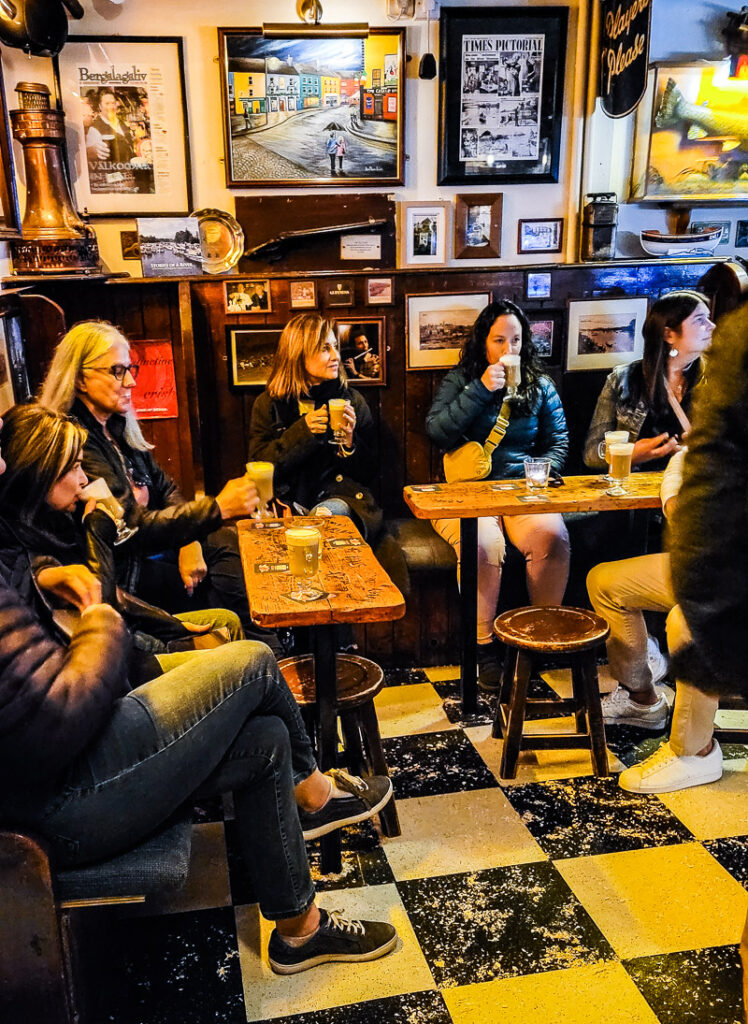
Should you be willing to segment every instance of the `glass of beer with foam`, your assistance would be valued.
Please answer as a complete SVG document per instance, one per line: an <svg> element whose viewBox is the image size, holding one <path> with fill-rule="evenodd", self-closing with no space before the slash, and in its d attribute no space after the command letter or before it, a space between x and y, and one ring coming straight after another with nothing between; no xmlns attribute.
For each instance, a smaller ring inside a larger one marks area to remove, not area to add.
<svg viewBox="0 0 748 1024"><path fill-rule="evenodd" d="M289 597L296 601L305 602L317 600L324 595L321 590L310 587L310 580L318 573L321 544L321 532L315 527L301 526L286 528L285 535L289 564L289 570L295 579L296 589L290 592Z"/></svg>
<svg viewBox="0 0 748 1024"><path fill-rule="evenodd" d="M610 458L610 473L613 485L606 493L613 496L621 496L627 493L625 485L631 472L631 461L635 443L629 442L614 442L609 446Z"/></svg>
<svg viewBox="0 0 748 1024"><path fill-rule="evenodd" d="M246 463L246 474L254 482L260 500L260 504L255 514L255 518L271 518L269 504L273 498L273 484L274 464L269 462L256 461Z"/></svg>

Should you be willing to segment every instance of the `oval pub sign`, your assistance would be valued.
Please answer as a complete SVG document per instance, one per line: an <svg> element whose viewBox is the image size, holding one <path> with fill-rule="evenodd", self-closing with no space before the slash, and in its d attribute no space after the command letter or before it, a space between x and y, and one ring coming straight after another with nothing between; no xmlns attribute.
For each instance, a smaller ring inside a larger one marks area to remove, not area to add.
<svg viewBox="0 0 748 1024"><path fill-rule="evenodd" d="M651 0L601 0L600 94L603 109L608 116L615 118L624 116L635 109L645 92L647 80L651 9Z"/></svg>

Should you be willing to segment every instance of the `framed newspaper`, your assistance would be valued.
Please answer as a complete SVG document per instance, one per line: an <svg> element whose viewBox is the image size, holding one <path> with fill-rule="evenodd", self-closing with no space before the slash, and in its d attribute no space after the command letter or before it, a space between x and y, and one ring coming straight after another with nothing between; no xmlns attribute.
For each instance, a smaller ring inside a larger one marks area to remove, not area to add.
<svg viewBox="0 0 748 1024"><path fill-rule="evenodd" d="M442 7L440 12L441 70L439 113L439 184L476 184L547 183L559 181L559 160L563 106L563 72L568 20L568 7Z"/></svg>
<svg viewBox="0 0 748 1024"><path fill-rule="evenodd" d="M124 217L156 215L180 216L188 214L192 207L189 141L185 96L182 39L178 37L72 37L55 60L66 121L66 134L71 174L79 207L86 208L91 216Z"/></svg>

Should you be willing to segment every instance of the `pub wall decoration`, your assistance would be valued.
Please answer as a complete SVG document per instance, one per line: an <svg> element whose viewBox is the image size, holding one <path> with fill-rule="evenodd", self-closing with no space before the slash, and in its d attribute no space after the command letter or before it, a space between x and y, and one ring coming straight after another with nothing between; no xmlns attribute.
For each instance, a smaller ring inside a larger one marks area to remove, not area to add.
<svg viewBox="0 0 748 1024"><path fill-rule="evenodd" d="M439 112L439 184L558 182L563 100L564 55L566 51L568 7L508 8L442 7L440 15L441 65Z"/></svg>
<svg viewBox="0 0 748 1024"><path fill-rule="evenodd" d="M189 138L185 96L182 38L178 37L71 37L56 60L66 123L67 145L78 205L94 216L186 215L192 208Z"/></svg>
<svg viewBox="0 0 748 1024"><path fill-rule="evenodd" d="M20 214L15 177L10 129L1 64L0 65L0 239L20 238Z"/></svg>
<svg viewBox="0 0 748 1024"><path fill-rule="evenodd" d="M357 187L363 184L386 186L403 184L404 94L404 30L371 29L366 37L319 38L307 35L265 39L260 28L235 29L219 28L219 42L227 186L293 186L333 184L340 187Z"/></svg>
<svg viewBox="0 0 748 1024"><path fill-rule="evenodd" d="M636 108L645 94L647 85L651 12L651 0L629 0L625 4L618 0L601 0L601 12L600 73L599 92L602 109L609 117L616 118L626 116Z"/></svg>

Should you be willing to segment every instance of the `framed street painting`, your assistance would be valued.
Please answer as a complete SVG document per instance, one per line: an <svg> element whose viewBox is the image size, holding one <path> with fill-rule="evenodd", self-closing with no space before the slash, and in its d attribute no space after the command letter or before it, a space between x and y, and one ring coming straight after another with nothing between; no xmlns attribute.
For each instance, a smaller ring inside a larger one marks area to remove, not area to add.
<svg viewBox="0 0 748 1024"><path fill-rule="evenodd" d="M228 187L296 186L329 184L344 187L403 185L404 29L370 29L367 36L330 38L289 33L285 38L265 38L260 28L218 28L227 183Z"/></svg>
<svg viewBox="0 0 748 1024"><path fill-rule="evenodd" d="M566 369L571 371L609 368L641 358L643 353L643 337L642 330L648 307L647 296L637 297L604 297L588 300L569 300L568 305L568 335Z"/></svg>
<svg viewBox="0 0 748 1024"><path fill-rule="evenodd" d="M62 100L66 117L66 138L78 205L94 216L124 217L156 215L183 216L192 210L189 140L185 95L182 37L71 37L56 59Z"/></svg>
<svg viewBox="0 0 748 1024"><path fill-rule="evenodd" d="M467 338L478 315L491 300L490 292L468 293L408 295L406 299L408 351L407 356L407 370L448 368L457 364L462 346Z"/></svg>
<svg viewBox="0 0 748 1024"><path fill-rule="evenodd" d="M442 7L440 12L441 68L439 115L439 184L459 184L557 182L563 107L563 73L569 8L561 7Z"/></svg>

